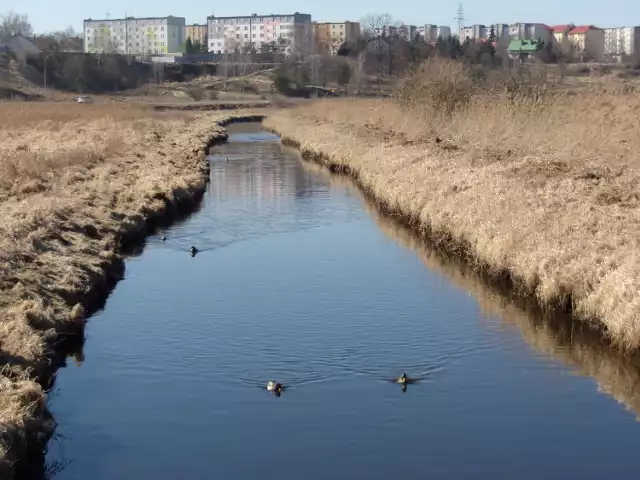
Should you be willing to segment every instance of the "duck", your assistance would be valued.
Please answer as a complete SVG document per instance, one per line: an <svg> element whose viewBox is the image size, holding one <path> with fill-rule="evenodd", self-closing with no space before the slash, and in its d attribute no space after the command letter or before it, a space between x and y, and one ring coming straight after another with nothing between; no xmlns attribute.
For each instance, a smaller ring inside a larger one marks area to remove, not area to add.
<svg viewBox="0 0 640 480"><path fill-rule="evenodd" d="M160 238L160 240L164 242L165 241L167 240L166 236L162 235Z"/></svg>
<svg viewBox="0 0 640 480"><path fill-rule="evenodd" d="M198 250L195 246L191 246L189 250L191 256L195 256L198 252Z"/></svg>
<svg viewBox="0 0 640 480"><path fill-rule="evenodd" d="M228 163L229 160L227 156L226 160Z"/></svg>
<svg viewBox="0 0 640 480"><path fill-rule="evenodd" d="M405 385L410 382L410 380L407 376L405 372L404 371L400 377L396 379L396 383L400 384Z"/></svg>
<svg viewBox="0 0 640 480"><path fill-rule="evenodd" d="M269 391L278 393L285 389L284 388L283 385L279 382L269 381L266 388Z"/></svg>

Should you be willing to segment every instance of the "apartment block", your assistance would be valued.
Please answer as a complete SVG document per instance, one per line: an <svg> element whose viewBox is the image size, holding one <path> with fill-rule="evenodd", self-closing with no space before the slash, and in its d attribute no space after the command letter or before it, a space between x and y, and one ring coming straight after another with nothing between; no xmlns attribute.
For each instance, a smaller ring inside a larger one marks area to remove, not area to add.
<svg viewBox="0 0 640 480"><path fill-rule="evenodd" d="M492 28L495 36L497 40L502 38L509 37L509 25L507 24L503 24L497 23L499 24L492 24L489 30L488 34L489 36Z"/></svg>
<svg viewBox="0 0 640 480"><path fill-rule="evenodd" d="M448 26L438 26L437 29L437 36L436 38L440 37L444 39L449 38L452 36L451 32L451 28Z"/></svg>
<svg viewBox="0 0 640 480"><path fill-rule="evenodd" d="M435 43L439 37L446 38L451 37L451 31L450 27L446 26L439 26L432 24L426 24L423 26L418 27L417 32L422 38L425 42L430 43Z"/></svg>
<svg viewBox="0 0 640 480"><path fill-rule="evenodd" d="M471 26L463 27L460 35L460 39L463 43L466 40L472 40L477 41L483 39L487 37L488 33L486 25L476 24Z"/></svg>
<svg viewBox="0 0 640 480"><path fill-rule="evenodd" d="M130 17L118 19L103 19L99 20L89 19L84 20L84 47L86 53L115 53L131 55L159 55L185 52L185 19L181 17L167 16L169 17L156 17L138 18Z"/></svg>
<svg viewBox="0 0 640 480"><path fill-rule="evenodd" d="M313 29L314 37L316 44L316 49L325 47L329 53L336 54L343 43L355 43L361 34L360 23L358 22L344 21L346 22L335 23L327 22L321 23L313 22Z"/></svg>
<svg viewBox="0 0 640 480"><path fill-rule="evenodd" d="M577 26L568 33L568 39L573 47L575 53L581 56L583 60L593 60L600 61L604 60L605 54L605 34L604 30L592 25L586 25L584 26Z"/></svg>
<svg viewBox="0 0 640 480"><path fill-rule="evenodd" d="M628 56L632 56L640 54L640 27L637 26L633 27L604 28L605 40L605 55Z"/></svg>
<svg viewBox="0 0 640 480"><path fill-rule="evenodd" d="M224 53L250 49L260 50L265 45L276 44L279 50L285 53L302 52L309 52L311 48L313 31L311 15L296 12L292 14L277 14L222 17L211 16L207 18L208 42L208 51L216 53Z"/></svg>
<svg viewBox="0 0 640 480"><path fill-rule="evenodd" d="M194 24L192 25L187 25L185 28L185 40L190 38L193 43L207 44L207 24Z"/></svg>
<svg viewBox="0 0 640 480"><path fill-rule="evenodd" d="M418 28L414 25L409 25L403 24L397 28L397 32L398 36L404 40L409 41L415 40L418 33Z"/></svg>
<svg viewBox="0 0 640 480"><path fill-rule="evenodd" d="M550 41L553 37L553 31L548 25L540 23L514 23L509 25L509 35L512 39L525 40L539 40Z"/></svg>

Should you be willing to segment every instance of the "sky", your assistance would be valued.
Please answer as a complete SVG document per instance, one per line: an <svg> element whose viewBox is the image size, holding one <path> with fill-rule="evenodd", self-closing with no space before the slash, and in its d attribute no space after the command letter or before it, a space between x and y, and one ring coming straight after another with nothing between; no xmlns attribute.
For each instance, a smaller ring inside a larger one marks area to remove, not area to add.
<svg viewBox="0 0 640 480"><path fill-rule="evenodd" d="M173 0L109 0L104 2L81 0L3 0L0 4L0 15L9 11L27 14L36 32L41 33L66 29L70 26L81 32L84 18L111 18L119 18L125 15L142 17L171 15L185 17L188 24L206 22L206 16L214 14L220 16L301 12L311 14L314 21L357 21L369 13L389 13L394 19L408 24L421 25L428 23L451 26L456 31L458 1L416 0L404 0L400 2L390 2L386 0L324 0L320 2L307 2L288 0L245 0L241 2L226 2L200 0L181 2ZM592 24L603 27L640 25L640 0L609 0L605 2L586 2L582 0L538 0L528 1L498 0L463 0L465 24L484 23L540 22L551 25L568 23L581 24Z"/></svg>

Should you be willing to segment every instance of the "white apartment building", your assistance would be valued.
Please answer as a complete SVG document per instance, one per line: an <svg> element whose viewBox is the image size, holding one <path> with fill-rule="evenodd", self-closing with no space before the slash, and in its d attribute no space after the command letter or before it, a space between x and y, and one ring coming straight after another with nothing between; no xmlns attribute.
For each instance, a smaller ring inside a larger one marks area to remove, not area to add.
<svg viewBox="0 0 640 480"><path fill-rule="evenodd" d="M468 27L463 27L460 36L460 40L463 42L468 39L471 40L479 40L488 37L488 31L486 25L476 24Z"/></svg>
<svg viewBox="0 0 640 480"><path fill-rule="evenodd" d="M493 28L494 33L496 37L496 39L500 39L509 36L509 25L507 24L502 24L498 23L500 24L492 24L490 28L489 29L488 35L490 35L491 27Z"/></svg>
<svg viewBox="0 0 640 480"><path fill-rule="evenodd" d="M451 31L450 27L446 26L439 26L432 24L426 24L418 28L418 32L426 43L433 43L437 41L439 37L442 37L443 39L451 37Z"/></svg>
<svg viewBox="0 0 640 480"><path fill-rule="evenodd" d="M550 41L553 37L553 30L545 24L539 23L514 23L509 25L509 36L514 39L523 40L541 40Z"/></svg>
<svg viewBox="0 0 640 480"><path fill-rule="evenodd" d="M451 28L448 26L442 26L442 25L437 27L437 35L436 40L439 36L440 37L444 39L449 38L452 36L451 32Z"/></svg>
<svg viewBox="0 0 640 480"><path fill-rule="evenodd" d="M208 52L221 53L234 52L240 50L254 49L258 52L265 44L276 44L279 50L289 54L295 52L307 52L311 50L312 46L313 28L310 15L297 13L290 14L253 15L245 16L221 17L211 16L207 18L208 36Z"/></svg>
<svg viewBox="0 0 640 480"><path fill-rule="evenodd" d="M640 52L640 27L634 27L604 28L605 36L605 55L633 56Z"/></svg>
<svg viewBox="0 0 640 480"><path fill-rule="evenodd" d="M396 28L396 32L399 37L407 41L411 41L415 39L418 32L417 26L413 25L409 25L404 24Z"/></svg>
<svg viewBox="0 0 640 480"><path fill-rule="evenodd" d="M97 20L91 19L84 20L84 48L86 53L114 53L132 55L163 55L184 52L185 44L185 18L169 16L163 17L108 19Z"/></svg>

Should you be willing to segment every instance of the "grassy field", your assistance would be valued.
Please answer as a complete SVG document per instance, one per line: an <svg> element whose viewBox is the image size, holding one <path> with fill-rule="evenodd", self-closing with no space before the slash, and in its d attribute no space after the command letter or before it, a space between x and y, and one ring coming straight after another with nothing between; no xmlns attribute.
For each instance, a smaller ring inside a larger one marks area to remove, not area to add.
<svg viewBox="0 0 640 480"><path fill-rule="evenodd" d="M206 147L224 131L216 122L230 117L222 114L197 115L178 112L160 113L133 105L34 103L0 103L0 281L0 474L1 478L11 478L13 461L24 459L29 442L51 429L51 423L45 416L45 394L36 379L50 374L53 347L63 333L81 334L86 312L121 271L121 257L117 248L120 240L128 235L145 235L147 219L162 215L171 208L192 203L205 188L206 178L203 163Z"/></svg>
<svg viewBox="0 0 640 480"><path fill-rule="evenodd" d="M431 65L408 80L396 100L324 100L292 110L283 110L267 119L266 125L302 149L306 156L339 169L346 169L380 205L403 216L438 246L452 254L462 256L476 268L497 279L510 279L520 294L533 296L543 307L571 309L575 316L600 328L620 347L632 349L640 346L640 181L638 165L640 98L614 80L570 95L563 91L554 92L540 85L519 83L510 89L479 86L457 65Z"/></svg>

